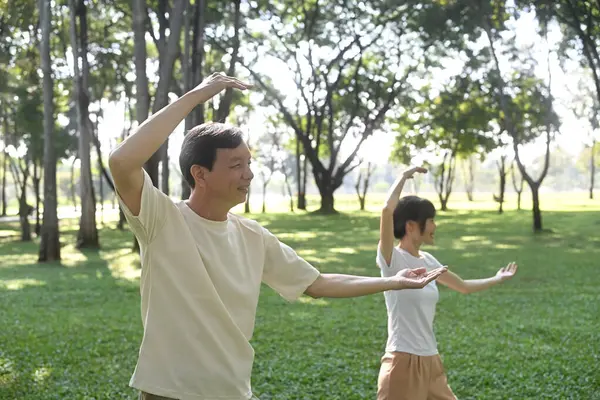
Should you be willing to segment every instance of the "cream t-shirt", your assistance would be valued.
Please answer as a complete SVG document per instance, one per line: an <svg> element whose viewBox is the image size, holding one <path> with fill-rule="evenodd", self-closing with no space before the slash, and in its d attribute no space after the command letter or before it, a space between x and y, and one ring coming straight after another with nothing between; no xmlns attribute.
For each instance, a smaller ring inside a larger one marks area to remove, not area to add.
<svg viewBox="0 0 600 400"><path fill-rule="evenodd" d="M253 333L261 282L265 283L290 301L297 299L319 277L319 272L255 221L229 214L227 221L220 222L207 220L196 214L184 201L175 202L155 187L145 170L140 215L134 216L121 201L126 218L139 241L142 270L140 283L142 320L144 331L137 364L130 383L132 387L154 394L184 400L245 400L252 397L250 379L255 352L249 343Z"/></svg>
<svg viewBox="0 0 600 400"><path fill-rule="evenodd" d="M421 356L429 356L438 354L437 344L433 328L433 323L439 294L436 282L432 281L422 289L410 289L384 292L385 301L388 315L388 337L385 352L404 352ZM381 271L381 275L385 277L393 276L403 269L424 267L429 271L443 266L428 252L419 251L420 257L416 257L401 248L394 247L389 267L379 248L377 254L377 264Z"/></svg>

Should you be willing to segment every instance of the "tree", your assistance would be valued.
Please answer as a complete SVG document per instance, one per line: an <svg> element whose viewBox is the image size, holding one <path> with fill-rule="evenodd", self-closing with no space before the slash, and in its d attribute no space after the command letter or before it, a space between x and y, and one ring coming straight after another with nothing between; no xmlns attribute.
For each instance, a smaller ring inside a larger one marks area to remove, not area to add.
<svg viewBox="0 0 600 400"><path fill-rule="evenodd" d="M300 155L300 144L307 160L310 164L321 198L320 213L334 213L334 191L341 186L345 176L357 167L356 156L365 140L384 125L387 113L402 101L409 77L417 70L432 47L432 42L422 27L432 27L431 9L438 6L412 1L400 7L388 7L378 2L347 3L340 0L325 3L280 1L258 8L259 18L270 21L271 30L267 33L250 32L251 54L263 54L266 50L271 59L278 60L282 68L288 67L297 90L296 96L284 95L275 88L271 79L258 73L255 67L257 59L246 61L244 65L266 93L267 100L278 109L286 123L294 130L298 143L297 154ZM350 144L351 148L346 156L342 158L341 146ZM413 56L411 61L402 56L409 51Z"/></svg>
<svg viewBox="0 0 600 400"><path fill-rule="evenodd" d="M521 211L521 199L523 188L524 181L523 176L522 176L519 171L519 178L517 178L517 173L514 167L515 163L515 159L511 164L511 174L513 186L514 189L517 194L517 209Z"/></svg>
<svg viewBox="0 0 600 400"><path fill-rule="evenodd" d="M262 186L262 207L261 212L266 213L266 195L267 187L271 181L275 172L280 171L284 157L281 150L281 132L271 123L268 127L264 135L258 140L255 153L258 164L258 172L261 178Z"/></svg>
<svg viewBox="0 0 600 400"><path fill-rule="evenodd" d="M51 0L40 0L40 13L41 41L40 45L41 64L43 73L44 133L44 210L38 262L56 261L61 259L60 248L59 228L57 210L56 167L57 162L54 135L54 89L52 76L50 52L51 8Z"/></svg>
<svg viewBox="0 0 600 400"><path fill-rule="evenodd" d="M11 170L16 189L19 207L18 215L21 228L21 241L30 241L32 240L30 223L29 218L34 208L27 202L27 185L30 174L30 168L31 158L29 151L25 145L21 144L20 148L15 150L15 155L10 156ZM20 157L16 154L22 149L24 149L24 154Z"/></svg>
<svg viewBox="0 0 600 400"><path fill-rule="evenodd" d="M134 48L134 56L136 76L135 84L136 92L136 104L135 113L138 124L142 124L148 117L149 112L150 100L146 70L146 61L147 57L146 52L145 26L147 15L147 11L146 0L133 0L132 4L133 14ZM144 167L152 179L154 186L158 187L158 172L156 158L151 165L148 162ZM139 243L134 236L134 251L139 251Z"/></svg>
<svg viewBox="0 0 600 400"><path fill-rule="evenodd" d="M374 170L375 170L375 166L372 162L367 162L366 168L360 168L355 187L356 192L359 200L360 210L364 212L365 208L366 196L370 182L370 179Z"/></svg>
<svg viewBox="0 0 600 400"><path fill-rule="evenodd" d="M501 215L503 212L503 208L505 191L506 183L506 176L508 172L506 167L506 163L507 155L501 155L500 160L496 162L497 164L499 175L499 195L494 195L494 200L499 203L499 207L498 211Z"/></svg>
<svg viewBox="0 0 600 400"><path fill-rule="evenodd" d="M473 155L468 155L463 161L462 165L463 169L463 178L465 185L465 189L468 199L471 203L474 199L473 196L475 180L475 159Z"/></svg>
<svg viewBox="0 0 600 400"><path fill-rule="evenodd" d="M81 165L80 170L80 184L81 214L76 246L78 249L85 248L99 248L99 240L96 222L96 204L92 179L90 152L91 135L90 128L91 124L89 118L89 94L88 90L89 74L89 67L87 55L88 42L87 37L87 6L83 0L69 0L70 28L71 43L73 54L74 79L73 92L74 101L77 114L77 126L79 134L79 157Z"/></svg>
<svg viewBox="0 0 600 400"><path fill-rule="evenodd" d="M154 32L151 32L156 44L159 55L159 78L152 106L152 114L156 113L168 104L168 97L172 82L174 65L179 53L180 40L182 28L184 20L184 11L187 0L175 0L171 11L167 10L167 2L161 1L158 2L157 18L159 22L159 31L160 35L157 40ZM163 178L161 187L163 192L168 194L169 190L168 185L169 176L168 155L168 140L159 149L146 163L146 169L156 187L159 187L159 164L162 159L162 170ZM135 12L139 11L142 16L134 15L134 19L143 19L137 23L145 24L147 13L146 8L140 8L145 1L140 4L136 4L140 0L134 0ZM168 39L166 34L167 28L169 32ZM165 15L169 15L168 21Z"/></svg>
<svg viewBox="0 0 600 400"><path fill-rule="evenodd" d="M425 151L436 154L437 158L430 167L434 181L434 185L440 201L442 211L446 211L455 178L457 156L469 157L474 154L485 154L498 144L491 123L493 108L490 103L483 81L473 79L473 70L478 64L467 64L464 73L451 78L450 82L438 93L428 86L423 87L409 102L405 102L404 111L397 119L396 128L400 133L396 138L391 160L405 164L410 164L412 159L419 153Z"/></svg>
<svg viewBox="0 0 600 400"><path fill-rule="evenodd" d="M563 40L559 50L559 54L563 60L569 58L578 60L582 66L586 66L591 72L597 99L600 103L600 54L598 50L600 46L600 5L595 1L569 0L559 2L548 0L517 0L516 5L526 10L534 9L542 28L547 30L548 24L554 19L562 26Z"/></svg>
<svg viewBox="0 0 600 400"><path fill-rule="evenodd" d="M554 133L559 125L557 116L554 112L552 105L553 100L551 94L550 49L548 53L548 73L549 82L546 87L534 74L531 68L522 70L513 78L511 87L508 86L501 70L496 47L499 34L497 20L491 10L481 5L479 10L482 26L485 33L494 62L494 72L491 77L495 85L501 112L501 122L512 139L516 162L523 177L530 187L533 201L533 232L542 232L542 218L540 206L539 189L548 171L550 155L550 144ZM545 161L542 171L537 179L533 179L527 172L521 160L518 146L543 134L545 138Z"/></svg>
<svg viewBox="0 0 600 400"><path fill-rule="evenodd" d="M579 119L585 119L589 124L589 130L587 147L589 150L588 171L589 169L589 198L593 200L594 196L596 165L596 161L598 129L600 128L600 102L587 83L587 78L579 79L577 88L575 93L571 92L572 100L570 103L570 108L574 115Z"/></svg>

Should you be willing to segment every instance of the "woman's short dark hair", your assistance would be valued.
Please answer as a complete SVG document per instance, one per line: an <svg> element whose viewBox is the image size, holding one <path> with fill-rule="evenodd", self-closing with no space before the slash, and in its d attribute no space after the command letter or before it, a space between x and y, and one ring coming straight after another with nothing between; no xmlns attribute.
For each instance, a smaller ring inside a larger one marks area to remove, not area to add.
<svg viewBox="0 0 600 400"><path fill-rule="evenodd" d="M435 206L429 200L421 198L417 196L406 196L401 198L396 207L393 214L394 233L395 239L402 239L406 234L406 222L410 221L414 221L419 224L420 232L423 233L425 229L426 221L431 218L431 219L435 218L436 212Z"/></svg>
<svg viewBox="0 0 600 400"><path fill-rule="evenodd" d="M199 125L189 130L185 136L183 141L179 158L180 169L187 183L194 189L195 182L190 170L193 165L199 165L212 171L216 157L217 149L222 148L233 149L238 147L243 141L243 132L237 127L221 123L214 123L212 122Z"/></svg>

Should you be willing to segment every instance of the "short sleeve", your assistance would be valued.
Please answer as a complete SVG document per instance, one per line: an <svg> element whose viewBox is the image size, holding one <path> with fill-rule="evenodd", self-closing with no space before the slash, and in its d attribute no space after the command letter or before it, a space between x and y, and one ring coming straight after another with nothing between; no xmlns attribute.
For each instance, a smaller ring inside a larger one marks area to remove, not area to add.
<svg viewBox="0 0 600 400"><path fill-rule="evenodd" d="M293 301L299 298L306 290L319 277L320 272L297 254L292 248L281 242L270 232L263 228L263 238L265 245L265 264L263 270L262 281L276 291L288 301Z"/></svg>
<svg viewBox="0 0 600 400"><path fill-rule="evenodd" d="M154 238L164 222L166 206L172 205L172 200L166 195L153 185L152 181L147 172L143 169L144 180L142 190L140 211L138 215L134 215L125 204L120 196L118 196L119 203L122 209L126 219L131 229L140 242L148 245Z"/></svg>
<svg viewBox="0 0 600 400"><path fill-rule="evenodd" d="M390 264L388 265L382 253L379 244L377 247L376 265L381 269L384 270L391 268L394 264L395 258L397 258L397 251L394 247L392 250L392 254L390 262Z"/></svg>
<svg viewBox="0 0 600 400"><path fill-rule="evenodd" d="M426 258L426 262L429 268L429 269L433 269L442 268L443 266L434 256L429 253L425 252L422 252L423 256Z"/></svg>
<svg viewBox="0 0 600 400"><path fill-rule="evenodd" d="M377 255L376 262L381 271L381 275L384 277L394 276L400 271L404 269L408 268L402 256L396 248L393 248L392 255L389 266L386 262L385 258L382 253L378 245L377 251Z"/></svg>

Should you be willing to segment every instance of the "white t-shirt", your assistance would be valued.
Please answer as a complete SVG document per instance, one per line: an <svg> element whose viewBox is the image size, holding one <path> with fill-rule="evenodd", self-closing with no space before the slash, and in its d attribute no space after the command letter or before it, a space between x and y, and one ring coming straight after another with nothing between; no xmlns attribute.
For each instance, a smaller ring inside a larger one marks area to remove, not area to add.
<svg viewBox="0 0 600 400"><path fill-rule="evenodd" d="M195 213L184 201L176 202L154 187L145 170L140 215L134 216L121 201L127 220L140 243L141 273L141 310L144 332L137 365L130 382L132 387L154 394L184 400L245 400L252 397L251 376L254 352L249 342L253 333L261 282L265 283L291 301L299 297L318 278L319 272L257 222L230 214L227 221L222 222L206 220Z"/></svg>
<svg viewBox="0 0 600 400"><path fill-rule="evenodd" d="M433 329L433 322L439 295L438 288L434 280L422 289L410 289L384 292L388 318L388 337L385 352L404 352L421 356L429 356L438 354L437 344ZM433 256L426 252L420 251L420 257L416 257L401 248L394 247L390 265L388 266L380 250L377 253L377 263L383 277L393 276L403 269L425 267L428 271L442 266Z"/></svg>

